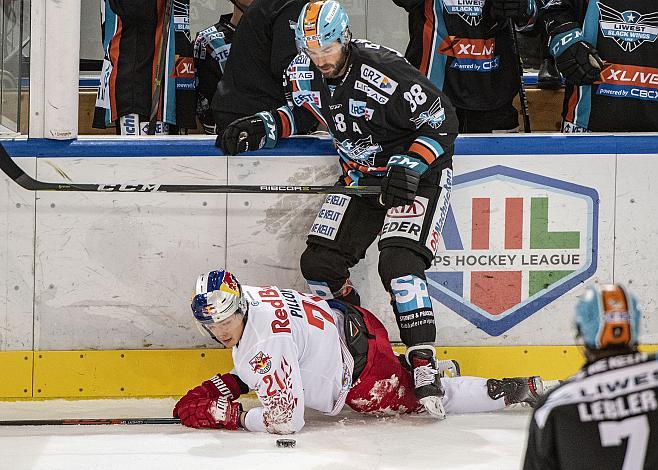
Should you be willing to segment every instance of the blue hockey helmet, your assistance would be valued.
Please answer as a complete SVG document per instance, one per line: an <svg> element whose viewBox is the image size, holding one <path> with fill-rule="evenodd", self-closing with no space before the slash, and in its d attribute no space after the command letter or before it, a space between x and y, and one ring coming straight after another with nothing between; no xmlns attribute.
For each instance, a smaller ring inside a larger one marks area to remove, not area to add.
<svg viewBox="0 0 658 470"><path fill-rule="evenodd" d="M197 321L203 325L207 325L220 322L226 319L235 313L246 314L247 310L247 303L242 294L242 288L236 277L228 271L218 270L201 275L197 278L194 296L192 297L191 307L193 314Z"/></svg>
<svg viewBox="0 0 658 470"><path fill-rule="evenodd" d="M336 0L321 0L306 4L301 10L295 30L295 39L298 50L311 49L323 47L335 41L339 42L343 45L348 44L351 38L349 18L344 8Z"/></svg>
<svg viewBox="0 0 658 470"><path fill-rule="evenodd" d="M631 296L620 284L605 284L597 287L593 286L588 286L582 298L578 303L576 307L575 324L578 336L582 337L586 347L590 349L604 349L610 347L635 347L638 341L640 314L635 297Z"/></svg>

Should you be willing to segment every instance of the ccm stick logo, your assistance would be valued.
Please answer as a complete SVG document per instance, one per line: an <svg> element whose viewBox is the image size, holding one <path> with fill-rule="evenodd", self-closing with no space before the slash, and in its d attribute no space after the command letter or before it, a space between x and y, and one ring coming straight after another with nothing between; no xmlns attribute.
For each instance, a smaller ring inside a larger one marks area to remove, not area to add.
<svg viewBox="0 0 658 470"><path fill-rule="evenodd" d="M98 185L98 191L117 192L159 192L160 184L108 184L104 185Z"/></svg>

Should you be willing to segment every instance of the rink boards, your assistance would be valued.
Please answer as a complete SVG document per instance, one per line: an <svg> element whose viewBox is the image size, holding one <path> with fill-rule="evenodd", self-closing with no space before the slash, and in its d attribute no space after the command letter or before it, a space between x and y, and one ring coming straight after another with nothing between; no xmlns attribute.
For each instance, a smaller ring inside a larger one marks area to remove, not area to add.
<svg viewBox="0 0 658 470"><path fill-rule="evenodd" d="M274 284L306 290L297 264L323 195L70 193L26 191L0 174L0 272L0 289L6 299L0 305L0 365L17 379L0 386L0 396L120 396L181 393L188 384L217 371L231 357L214 347L196 328L189 313L189 299L197 274L226 266L245 284ZM572 312L583 283L615 281L627 284L644 305L643 343L658 344L658 328L655 320L658 225L655 214L654 175L658 173L658 137L628 136L519 136L459 138L457 145L451 202L433 266L426 273L437 320L439 354L461 358L467 373L489 375L541 372L557 378L576 370L580 357L573 345ZM220 156L208 137L179 139L82 139L76 142L8 141L5 147L27 173L40 180L52 182L282 185L333 184L339 171L334 151L329 140L310 138L290 139L275 151L234 157ZM376 243L351 275L365 306L377 313L397 341L398 334L386 294L377 275ZM412 216L400 220L413 224L428 214L415 207Z"/></svg>

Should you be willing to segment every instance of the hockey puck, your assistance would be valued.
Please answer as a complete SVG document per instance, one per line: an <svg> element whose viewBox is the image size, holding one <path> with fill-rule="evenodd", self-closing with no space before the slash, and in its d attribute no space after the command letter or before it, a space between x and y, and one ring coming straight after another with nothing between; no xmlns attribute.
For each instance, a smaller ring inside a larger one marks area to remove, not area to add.
<svg viewBox="0 0 658 470"><path fill-rule="evenodd" d="M276 444L277 447L287 448L291 448L295 447L296 443L297 442L293 439L277 439Z"/></svg>

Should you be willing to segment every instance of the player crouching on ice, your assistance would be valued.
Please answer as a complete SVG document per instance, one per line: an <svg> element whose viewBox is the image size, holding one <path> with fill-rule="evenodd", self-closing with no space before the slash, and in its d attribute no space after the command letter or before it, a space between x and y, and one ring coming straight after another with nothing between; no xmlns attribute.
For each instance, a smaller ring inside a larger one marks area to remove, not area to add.
<svg viewBox="0 0 658 470"><path fill-rule="evenodd" d="M381 414L413 413L425 411L414 395L414 379L405 358L396 356L391 347L386 329L371 312L339 300L323 300L316 296L273 286L262 287L242 286L230 272L220 270L199 276L191 306L195 318L214 339L232 350L234 368L230 373L218 374L188 392L176 404L172 414L186 426L197 428L223 428L286 434L297 432L304 426L304 406L331 415L339 414L345 403L358 412ZM447 413L482 412L500 409L510 404L522 402L534 404L544 388L540 377L509 378L500 380L471 377L442 377L441 381L445 391L444 404ZM236 398L254 389L262 405L244 412Z"/></svg>

